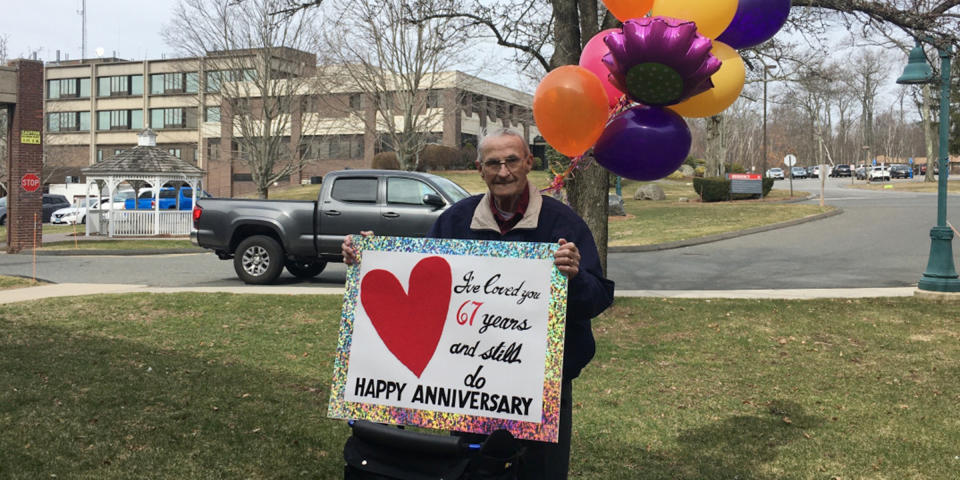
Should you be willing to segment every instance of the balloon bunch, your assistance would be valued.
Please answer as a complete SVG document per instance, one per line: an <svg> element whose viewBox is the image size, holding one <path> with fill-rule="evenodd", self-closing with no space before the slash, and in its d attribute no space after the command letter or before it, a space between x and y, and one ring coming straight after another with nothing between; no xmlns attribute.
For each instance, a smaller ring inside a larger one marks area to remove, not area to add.
<svg viewBox="0 0 960 480"><path fill-rule="evenodd" d="M542 137L559 152L573 159L571 167L556 177L549 189L561 189L565 177L578 167L582 155L592 147L597 162L615 174L637 180L653 180L665 177L677 169L689 153L692 140L690 131L684 119L716 115L731 105L739 96L745 81L745 66L737 50L755 46L773 37L786 21L792 0L604 0L605 5L623 24L622 28L603 30L590 39L583 49L579 64L556 68L542 80L535 93L533 107L535 120Z"/></svg>

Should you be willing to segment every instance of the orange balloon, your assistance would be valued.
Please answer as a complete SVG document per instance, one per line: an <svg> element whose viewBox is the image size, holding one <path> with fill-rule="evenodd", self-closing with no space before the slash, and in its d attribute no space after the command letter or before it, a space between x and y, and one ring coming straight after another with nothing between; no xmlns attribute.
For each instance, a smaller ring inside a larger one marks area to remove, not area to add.
<svg viewBox="0 0 960 480"><path fill-rule="evenodd" d="M731 47L714 39L711 53L722 62L720 69L710 77L714 87L669 108L684 117L708 117L718 114L734 103L740 94L745 82L745 68L744 63L738 52Z"/></svg>
<svg viewBox="0 0 960 480"><path fill-rule="evenodd" d="M607 8L616 18L622 22L634 18L644 17L652 8L654 0L602 0Z"/></svg>
<svg viewBox="0 0 960 480"><path fill-rule="evenodd" d="M533 102L534 119L541 136L557 151L569 157L575 157L581 155L595 143L602 133L608 120L608 108L607 95L601 82L591 71L576 65L568 65L554 69L543 78L536 90Z"/></svg>

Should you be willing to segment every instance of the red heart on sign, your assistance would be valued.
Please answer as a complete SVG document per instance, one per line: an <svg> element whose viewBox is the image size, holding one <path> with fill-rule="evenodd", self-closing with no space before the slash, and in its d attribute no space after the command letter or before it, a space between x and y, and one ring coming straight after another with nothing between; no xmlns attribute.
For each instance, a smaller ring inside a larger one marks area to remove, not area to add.
<svg viewBox="0 0 960 480"><path fill-rule="evenodd" d="M446 320L451 293L452 275L448 262L441 257L428 257L418 262L411 272L409 279L409 291L405 293L401 284L391 272L384 270L374 270L365 275L361 283L361 302L376 331L390 352L404 365L419 378L435 352Z"/></svg>

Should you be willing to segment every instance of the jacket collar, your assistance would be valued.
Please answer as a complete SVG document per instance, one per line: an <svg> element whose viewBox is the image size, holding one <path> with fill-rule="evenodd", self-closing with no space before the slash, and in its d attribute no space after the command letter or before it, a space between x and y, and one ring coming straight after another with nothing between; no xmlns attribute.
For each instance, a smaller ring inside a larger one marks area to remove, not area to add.
<svg viewBox="0 0 960 480"><path fill-rule="evenodd" d="M488 190L483 196L474 211L470 226L470 230L491 230L500 233L500 228L494 217L490 207L490 193ZM523 217L511 230L518 229L536 229L538 225L538 221L543 201L539 190L528 179L529 203Z"/></svg>

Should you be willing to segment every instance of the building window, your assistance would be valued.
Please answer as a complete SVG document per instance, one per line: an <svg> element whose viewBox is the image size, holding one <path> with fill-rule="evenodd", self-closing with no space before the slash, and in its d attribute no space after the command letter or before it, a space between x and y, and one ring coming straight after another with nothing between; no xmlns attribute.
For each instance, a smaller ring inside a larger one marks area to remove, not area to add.
<svg viewBox="0 0 960 480"><path fill-rule="evenodd" d="M143 128L143 114L142 110L109 110L105 111L97 111L97 131L112 130L129 130L133 129L138 130Z"/></svg>
<svg viewBox="0 0 960 480"><path fill-rule="evenodd" d="M143 75L124 75L119 76L98 77L97 82L97 97L124 96L143 95Z"/></svg>
<svg viewBox="0 0 960 480"><path fill-rule="evenodd" d="M205 115L204 122L221 122L221 107L205 107Z"/></svg>
<svg viewBox="0 0 960 480"><path fill-rule="evenodd" d="M198 93L199 75L195 72L177 72L173 73L150 74L150 94L167 94Z"/></svg>
<svg viewBox="0 0 960 480"><path fill-rule="evenodd" d="M158 109L150 109L150 127L154 129L175 128L197 128L196 108L160 108Z"/></svg>
<svg viewBox="0 0 960 480"><path fill-rule="evenodd" d="M72 78L66 79L48 80L47 85L47 99L72 98L90 98L90 78Z"/></svg>
<svg viewBox="0 0 960 480"><path fill-rule="evenodd" d="M178 158L182 158L181 155L181 149L179 148L169 148L168 151L170 154L175 156Z"/></svg>
<svg viewBox="0 0 960 480"><path fill-rule="evenodd" d="M90 112L67 112L51 113L47 115L47 132L89 131L90 127Z"/></svg>
<svg viewBox="0 0 960 480"><path fill-rule="evenodd" d="M364 143L364 139L363 135L328 135L312 137L304 141L300 148L301 158L314 160L337 159L355 159L363 157Z"/></svg>
<svg viewBox="0 0 960 480"><path fill-rule="evenodd" d="M353 93L355 94L350 94L349 99L349 104L350 108L357 110L362 108L361 94L357 93Z"/></svg>
<svg viewBox="0 0 960 480"><path fill-rule="evenodd" d="M241 70L219 70L207 71L205 74L205 88L206 92L214 93L220 91L224 82L254 81L257 77L257 72L253 69L247 69Z"/></svg>
<svg viewBox="0 0 960 480"><path fill-rule="evenodd" d="M235 182L253 182L252 175L248 173L244 174L233 174L231 179Z"/></svg>
<svg viewBox="0 0 960 480"><path fill-rule="evenodd" d="M435 90L430 90L427 94L426 100L426 104L427 108L439 108L439 93Z"/></svg>

